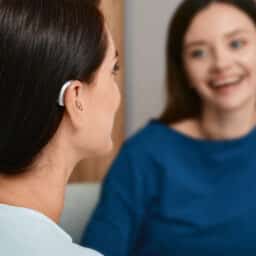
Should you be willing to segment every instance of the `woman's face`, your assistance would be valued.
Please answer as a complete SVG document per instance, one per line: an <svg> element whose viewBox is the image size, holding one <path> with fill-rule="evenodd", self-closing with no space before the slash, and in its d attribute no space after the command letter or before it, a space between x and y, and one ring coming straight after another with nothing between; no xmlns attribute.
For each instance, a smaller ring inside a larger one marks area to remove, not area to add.
<svg viewBox="0 0 256 256"><path fill-rule="evenodd" d="M84 117L85 127L86 127L83 132L86 137L83 141L86 141L88 152L87 153L94 155L104 154L105 153L112 149L112 131L115 115L120 103L120 94L118 86L116 82L116 76L118 69L116 48L109 30L107 30L108 38L109 40L108 47L105 58L98 70L92 83L87 86L84 86L85 92L85 103L86 113Z"/></svg>
<svg viewBox="0 0 256 256"><path fill-rule="evenodd" d="M224 111L228 111L238 109L248 104L255 104L256 84L256 28L252 20L242 11L231 5L219 3L214 3L196 15L191 24L184 38L183 59L186 71L191 85L198 93L202 100L204 108L209 107Z"/></svg>

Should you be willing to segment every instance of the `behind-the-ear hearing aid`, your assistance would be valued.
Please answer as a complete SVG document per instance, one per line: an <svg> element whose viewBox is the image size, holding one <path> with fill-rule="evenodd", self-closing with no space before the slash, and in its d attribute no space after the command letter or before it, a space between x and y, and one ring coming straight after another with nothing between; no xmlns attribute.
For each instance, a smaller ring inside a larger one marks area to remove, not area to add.
<svg viewBox="0 0 256 256"><path fill-rule="evenodd" d="M60 106L64 106L64 96L65 92L69 85L70 86L72 82L73 81L68 81L64 83L60 91L59 96L57 101Z"/></svg>

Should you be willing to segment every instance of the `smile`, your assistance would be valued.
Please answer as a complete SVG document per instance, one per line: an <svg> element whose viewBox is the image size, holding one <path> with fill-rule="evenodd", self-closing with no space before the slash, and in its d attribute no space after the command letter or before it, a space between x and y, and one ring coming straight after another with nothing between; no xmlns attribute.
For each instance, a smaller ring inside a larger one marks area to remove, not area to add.
<svg viewBox="0 0 256 256"><path fill-rule="evenodd" d="M209 82L209 85L214 88L218 88L227 86L236 85L242 82L242 80L246 77L243 75L239 76L218 80L213 80Z"/></svg>

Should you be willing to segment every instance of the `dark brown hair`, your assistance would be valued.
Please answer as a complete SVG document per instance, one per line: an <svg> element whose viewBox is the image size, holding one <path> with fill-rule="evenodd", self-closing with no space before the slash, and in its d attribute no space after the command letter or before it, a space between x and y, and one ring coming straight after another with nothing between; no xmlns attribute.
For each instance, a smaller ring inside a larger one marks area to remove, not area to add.
<svg viewBox="0 0 256 256"><path fill-rule="evenodd" d="M16 174L21 173L33 162L35 158L52 137L56 131L63 116L64 108L57 105L57 99L62 85L69 80L90 81L105 57L107 46L107 37L105 29L104 19L97 6L99 1L67 0L0 0L0 115L1 119L0 130L0 172L6 174Z"/></svg>

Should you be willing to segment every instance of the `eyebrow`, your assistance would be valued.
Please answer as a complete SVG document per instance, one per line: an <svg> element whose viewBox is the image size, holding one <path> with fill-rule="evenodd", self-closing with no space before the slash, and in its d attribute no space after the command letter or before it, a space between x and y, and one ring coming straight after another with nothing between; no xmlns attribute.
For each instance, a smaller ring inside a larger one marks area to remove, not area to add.
<svg viewBox="0 0 256 256"><path fill-rule="evenodd" d="M207 42L203 40L196 40L185 44L184 48L187 49L185 48L190 48L190 47L203 45L207 44Z"/></svg>
<svg viewBox="0 0 256 256"><path fill-rule="evenodd" d="M250 31L243 29L238 29L236 30L235 30L226 34L226 35L224 36L228 38L238 34L245 33L250 33Z"/></svg>
<svg viewBox="0 0 256 256"><path fill-rule="evenodd" d="M196 41L192 41L186 44L185 44L184 48L189 48L195 46L199 46L208 44L207 43L207 41L203 40L194 40ZM226 33L224 36L225 38L229 38L238 34L246 33L250 33L250 31L242 29L237 29L231 32Z"/></svg>

